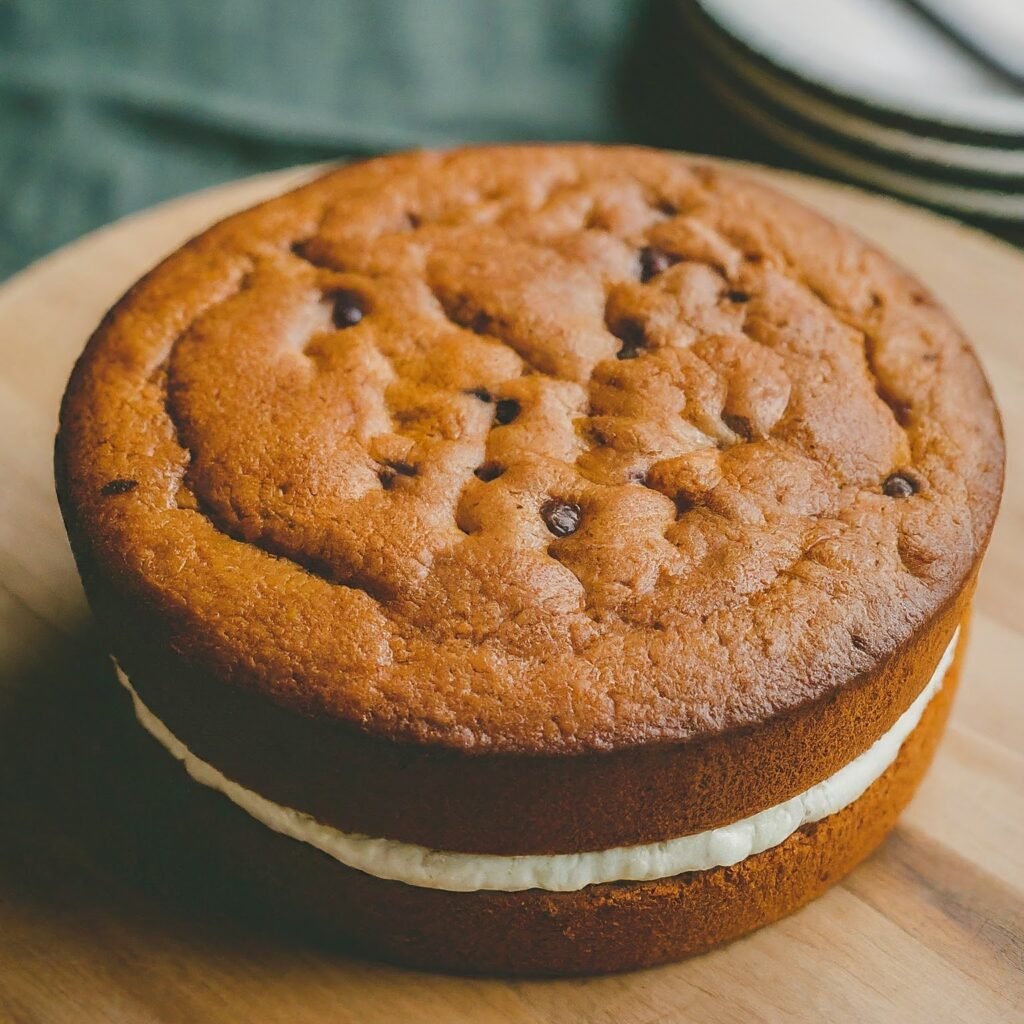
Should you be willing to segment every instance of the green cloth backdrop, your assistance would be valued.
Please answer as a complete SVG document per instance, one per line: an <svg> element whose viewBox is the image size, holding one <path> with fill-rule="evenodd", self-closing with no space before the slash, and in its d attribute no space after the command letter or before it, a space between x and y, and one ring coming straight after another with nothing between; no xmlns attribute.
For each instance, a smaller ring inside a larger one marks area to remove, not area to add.
<svg viewBox="0 0 1024 1024"><path fill-rule="evenodd" d="M297 163L404 147L476 140L575 139L678 143L682 104L674 81L685 64L674 3L650 0L0 0L0 278L93 227L160 200L247 174Z"/></svg>

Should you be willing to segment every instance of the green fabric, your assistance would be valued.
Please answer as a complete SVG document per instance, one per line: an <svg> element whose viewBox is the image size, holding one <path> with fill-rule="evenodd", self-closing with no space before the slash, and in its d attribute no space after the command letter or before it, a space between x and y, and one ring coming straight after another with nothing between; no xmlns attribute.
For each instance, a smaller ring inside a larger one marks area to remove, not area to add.
<svg viewBox="0 0 1024 1024"><path fill-rule="evenodd" d="M651 94L658 95L657 76L674 60L677 26L671 4L636 0L112 0L0 0L0 278L87 230L157 201L247 174L307 161L406 147L473 140L572 139L671 142L672 110L652 116Z"/></svg>

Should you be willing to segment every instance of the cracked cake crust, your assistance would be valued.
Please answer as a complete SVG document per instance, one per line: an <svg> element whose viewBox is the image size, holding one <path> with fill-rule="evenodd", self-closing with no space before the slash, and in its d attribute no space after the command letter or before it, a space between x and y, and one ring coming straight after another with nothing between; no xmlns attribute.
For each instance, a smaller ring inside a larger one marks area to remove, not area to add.
<svg viewBox="0 0 1024 1024"><path fill-rule="evenodd" d="M652 152L575 147L424 153L353 165L209 230L149 275L109 314L78 365L63 409L63 495L91 548L133 596L153 606L188 606L187 653L288 706L353 722L378 734L464 749L554 752L678 740L758 722L851 682L901 645L966 583L991 528L1000 481L1001 445L989 388L961 336L920 285L848 233L737 175ZM581 517L570 535L552 533L539 511L551 499L575 504ZM902 502L882 492L890 473L909 473L920 493ZM335 311L347 298L362 310L356 323L339 323ZM659 274L646 274L652 245L666 256Z"/></svg>
<svg viewBox="0 0 1024 1024"><path fill-rule="evenodd" d="M655 151L577 146L495 148L401 155L349 166L210 228L146 276L105 317L75 369L63 405L56 461L58 495L87 592L116 655L149 707L197 754L257 792L339 828L451 850L515 853L563 852L658 841L732 822L804 791L868 748L917 696L965 611L998 505L1004 459L999 421L986 380L962 335L921 284L847 231L734 172Z"/></svg>

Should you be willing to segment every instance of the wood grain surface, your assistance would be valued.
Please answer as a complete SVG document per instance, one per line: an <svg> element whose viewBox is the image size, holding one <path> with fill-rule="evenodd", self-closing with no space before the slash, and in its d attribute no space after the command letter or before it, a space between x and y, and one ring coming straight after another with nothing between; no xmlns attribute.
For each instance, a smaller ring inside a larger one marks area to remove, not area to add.
<svg viewBox="0 0 1024 1024"><path fill-rule="evenodd" d="M60 396L74 358L106 307L160 256L218 217L281 190L310 173L302 170L255 179L183 199L115 224L41 261L0 290L0 1021L56 1024L92 1022L520 1022L524 1024L791 1021L981 1022L1024 1021L1024 371L1024 256L1003 243L918 210L811 179L772 173L775 183L881 244L918 273L949 306L973 339L994 384L1004 416L1011 458L1004 505L977 596L972 645L951 726L926 784L885 846L844 883L792 918L697 960L644 972L598 979L511 983L429 975L358 961L283 933L254 915L231 887L229 871L210 868L193 808L196 787L136 727L92 630L54 499L50 457Z"/></svg>

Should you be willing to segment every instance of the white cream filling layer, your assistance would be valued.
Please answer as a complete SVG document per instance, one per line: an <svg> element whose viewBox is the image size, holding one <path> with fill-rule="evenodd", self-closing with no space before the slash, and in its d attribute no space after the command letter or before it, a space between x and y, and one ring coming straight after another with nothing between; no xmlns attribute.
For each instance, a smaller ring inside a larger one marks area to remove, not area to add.
<svg viewBox="0 0 1024 1024"><path fill-rule="evenodd" d="M461 892L492 890L511 892L524 890L577 891L591 884L623 880L647 881L734 864L783 842L803 825L823 819L854 802L892 764L906 738L918 724L929 701L937 693L952 662L959 633L957 629L927 685L910 706L873 746L828 778L795 797L726 826L661 842L579 853L544 855L503 855L439 851L411 843L344 832L321 823L305 813L278 804L226 778L219 770L197 757L146 707L116 662L118 678L130 694L139 723L181 763L193 779L220 792L267 827L319 849L349 867L377 877L422 887Z"/></svg>

